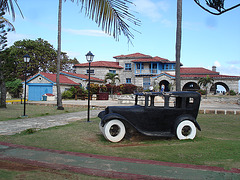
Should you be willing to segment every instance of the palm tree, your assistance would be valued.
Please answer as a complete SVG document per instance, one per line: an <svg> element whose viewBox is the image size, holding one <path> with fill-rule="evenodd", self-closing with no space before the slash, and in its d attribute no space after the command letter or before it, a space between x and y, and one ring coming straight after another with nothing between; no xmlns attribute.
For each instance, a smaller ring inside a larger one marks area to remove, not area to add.
<svg viewBox="0 0 240 180"><path fill-rule="evenodd" d="M60 73L61 57L61 25L62 9L62 0L59 0L58 17L58 40L57 57L57 70L56 79L57 95L57 109L60 110L64 110L63 106L62 105L62 96L60 88Z"/></svg>
<svg viewBox="0 0 240 180"><path fill-rule="evenodd" d="M211 84L209 85L213 84L214 80L213 78L208 75L205 77L203 77L199 79L198 83L199 85L204 87L206 91L206 96L207 98L207 93L208 85Z"/></svg>
<svg viewBox="0 0 240 180"><path fill-rule="evenodd" d="M15 20L15 12L14 7L13 0L1 0L0 3L0 9L3 9L3 11L7 11L8 12L12 15L13 21ZM17 2L17 0L14 0L14 1L20 12L23 18L23 16L22 12Z"/></svg>
<svg viewBox="0 0 240 180"><path fill-rule="evenodd" d="M85 15L96 22L100 26L101 26L103 31L108 34L113 36L116 40L119 40L119 35L123 34L123 35L127 37L128 41L131 42L131 38L134 38L134 36L129 29L130 27L124 20L124 18L135 25L140 25L140 21L133 16L129 11L127 4L132 3L128 0L74 0L70 0L73 2L81 3L85 10ZM57 68L57 75L56 79L57 91L57 103L58 109L64 109L62 106L62 99L60 90L59 77L60 70L61 48L61 28L62 6L62 0L59 0L58 21L58 45Z"/></svg>
<svg viewBox="0 0 240 180"><path fill-rule="evenodd" d="M180 61L181 45L182 28L182 0L177 0L177 22L176 39L176 60L175 75L176 87L176 91L181 91L181 87L180 72Z"/></svg>
<svg viewBox="0 0 240 180"><path fill-rule="evenodd" d="M105 77L105 83L109 80L110 80L111 88L111 96L113 93L113 85L117 84L116 83L116 81L117 79L120 83L119 75L117 74L111 73L107 73Z"/></svg>

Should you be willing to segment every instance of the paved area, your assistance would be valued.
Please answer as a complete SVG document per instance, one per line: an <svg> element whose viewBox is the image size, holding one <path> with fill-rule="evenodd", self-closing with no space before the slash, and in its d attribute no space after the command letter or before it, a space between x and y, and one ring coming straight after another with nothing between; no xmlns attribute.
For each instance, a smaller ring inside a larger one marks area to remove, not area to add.
<svg viewBox="0 0 240 180"><path fill-rule="evenodd" d="M32 118L26 118L8 121L0 121L0 135L13 135L17 133L21 132L27 129L32 128L41 129L45 129L51 127L64 125L69 123L70 122L88 118L87 117L87 112L85 111L81 111L79 112L69 113L57 115L47 116ZM90 118L97 117L98 113L102 110L91 110L90 113Z"/></svg>
<svg viewBox="0 0 240 180"><path fill-rule="evenodd" d="M207 179L209 180L240 179L240 170L238 169L227 170L217 167L213 167L194 165L171 163L147 160L142 160L127 158L121 158L98 155L87 154L62 151L45 149L23 146L0 142L0 159L30 164L36 166L62 170L66 170L84 174L123 179L191 179L200 180Z"/></svg>

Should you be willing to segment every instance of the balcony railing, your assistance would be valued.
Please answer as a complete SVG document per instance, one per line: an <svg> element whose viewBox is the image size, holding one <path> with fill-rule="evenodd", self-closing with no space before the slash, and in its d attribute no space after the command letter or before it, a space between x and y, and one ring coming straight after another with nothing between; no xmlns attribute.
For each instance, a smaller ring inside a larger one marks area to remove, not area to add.
<svg viewBox="0 0 240 180"><path fill-rule="evenodd" d="M137 75L151 74L159 74L160 72L160 70L154 69L140 69L142 70L138 69L135 71L136 76Z"/></svg>

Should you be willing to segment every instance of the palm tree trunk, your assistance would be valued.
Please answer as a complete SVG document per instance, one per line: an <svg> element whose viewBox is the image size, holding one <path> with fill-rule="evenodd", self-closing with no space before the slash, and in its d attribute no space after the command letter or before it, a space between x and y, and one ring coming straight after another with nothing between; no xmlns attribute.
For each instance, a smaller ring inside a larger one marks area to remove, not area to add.
<svg viewBox="0 0 240 180"><path fill-rule="evenodd" d="M182 0L177 0L177 22L176 39L176 66L175 70L176 86L176 91L181 91L181 87L180 72L180 61L181 45L182 28Z"/></svg>
<svg viewBox="0 0 240 180"><path fill-rule="evenodd" d="M6 108L6 88L4 79L2 69L1 71L2 67L1 68L2 64L2 61L0 58L0 108Z"/></svg>
<svg viewBox="0 0 240 180"><path fill-rule="evenodd" d="M60 65L61 61L60 63L61 57L61 25L62 9L62 0L59 0L58 22L58 41L57 58L57 73L56 78L57 94L57 109L60 110L64 110L63 106L62 105L62 97L60 89L60 78L59 80L60 72Z"/></svg>

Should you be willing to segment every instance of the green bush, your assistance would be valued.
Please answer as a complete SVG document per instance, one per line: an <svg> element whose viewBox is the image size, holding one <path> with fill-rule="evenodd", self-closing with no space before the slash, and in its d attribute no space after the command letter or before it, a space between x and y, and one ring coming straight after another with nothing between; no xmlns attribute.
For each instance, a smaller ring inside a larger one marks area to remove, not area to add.
<svg viewBox="0 0 240 180"><path fill-rule="evenodd" d="M122 93L123 94L130 94L134 93L137 89L137 86L132 84L121 84L120 86L120 90Z"/></svg>
<svg viewBox="0 0 240 180"><path fill-rule="evenodd" d="M229 94L233 96L237 95L235 94L237 93L233 90L230 90Z"/></svg>
<svg viewBox="0 0 240 180"><path fill-rule="evenodd" d="M197 92L198 92L202 95L206 95L206 90L199 89Z"/></svg>
<svg viewBox="0 0 240 180"><path fill-rule="evenodd" d="M72 92L68 90L69 91L64 91L62 94L62 98L65 99L69 99L73 98L73 93Z"/></svg>

